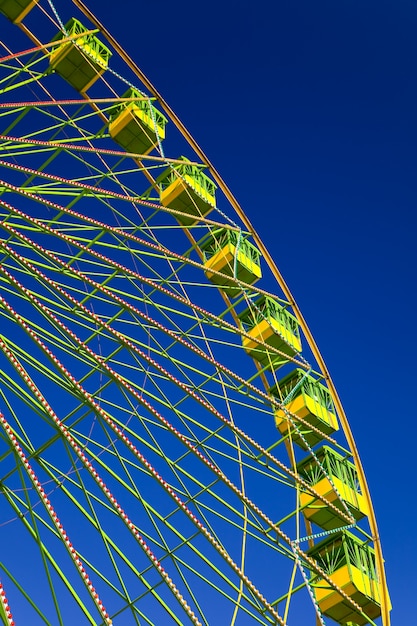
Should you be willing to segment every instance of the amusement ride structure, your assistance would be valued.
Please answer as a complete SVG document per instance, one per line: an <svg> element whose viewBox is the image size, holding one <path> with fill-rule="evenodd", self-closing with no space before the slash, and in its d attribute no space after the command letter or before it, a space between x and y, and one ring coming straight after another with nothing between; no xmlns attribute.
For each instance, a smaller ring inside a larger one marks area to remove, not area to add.
<svg viewBox="0 0 417 626"><path fill-rule="evenodd" d="M367 484L349 425L321 354L275 263L214 167L151 83L81 0L0 0L1 39L0 66L1 263L0 270L0 449L1 492L0 623L8 625L132 625L199 624L207 626L292 625L390 626L390 608L379 536Z"/></svg>

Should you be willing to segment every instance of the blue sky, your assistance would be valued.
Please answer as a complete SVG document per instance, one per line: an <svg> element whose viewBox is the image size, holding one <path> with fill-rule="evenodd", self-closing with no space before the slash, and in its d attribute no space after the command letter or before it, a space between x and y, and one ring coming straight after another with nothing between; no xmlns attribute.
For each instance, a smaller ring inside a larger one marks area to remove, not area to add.
<svg viewBox="0 0 417 626"><path fill-rule="evenodd" d="M417 548L412 507L416 431L415 388L412 355L417 346L414 320L416 253L417 78L415 41L417 6L409 0L337 0L261 0L256 3L214 0L205 4L125 0L117 4L86 0L89 7L137 62L190 131L226 181L276 261L315 336L343 402L369 482L380 531L393 606L392 625L410 623Z"/></svg>
<svg viewBox="0 0 417 626"><path fill-rule="evenodd" d="M277 262L314 333L345 406L369 482L380 531L393 605L392 624L408 624L411 617L411 587L417 583L415 570L416 546L412 507L416 428L415 379L412 355L416 347L415 317L416 221L417 74L415 41L417 6L409 0L316 1L261 0L255 3L213 0L203 5L191 1L147 3L124 1L122 12L114 14L114 6L90 0L90 7L139 64L204 149L234 193Z"/></svg>

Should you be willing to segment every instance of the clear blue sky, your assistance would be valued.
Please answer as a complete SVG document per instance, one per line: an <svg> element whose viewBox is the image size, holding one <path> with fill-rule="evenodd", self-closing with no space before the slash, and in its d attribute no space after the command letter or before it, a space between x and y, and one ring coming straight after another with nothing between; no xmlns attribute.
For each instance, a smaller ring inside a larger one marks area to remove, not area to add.
<svg viewBox="0 0 417 626"><path fill-rule="evenodd" d="M410 507L416 502L414 489L416 428L415 367L412 356L417 346L414 309L416 302L416 220L417 80L415 35L417 26L417 5L410 0L264 0L245 2L213 0L209 3L125 0L115 13L115 4L89 0L89 6L131 54L186 125L228 183L275 258L304 313L327 362L346 409L367 474L382 539L393 606L393 626L409 624L415 614L410 590L417 585L415 519Z"/></svg>
<svg viewBox="0 0 417 626"><path fill-rule="evenodd" d="M416 414L414 353L417 347L414 309L416 305L417 101L416 0L284 0L183 2L124 0L117 2L84 1L130 54L182 120L224 178L273 255L316 338L345 407L370 486L381 537L393 607L392 626L408 626L414 618L417 548L414 526Z"/></svg>

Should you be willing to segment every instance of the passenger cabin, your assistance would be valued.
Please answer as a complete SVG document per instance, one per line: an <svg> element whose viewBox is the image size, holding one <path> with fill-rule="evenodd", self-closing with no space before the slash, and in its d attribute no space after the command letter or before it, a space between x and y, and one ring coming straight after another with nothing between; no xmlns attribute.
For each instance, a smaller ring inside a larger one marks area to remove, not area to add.
<svg viewBox="0 0 417 626"><path fill-rule="evenodd" d="M271 297L264 295L255 301L251 307L243 311L239 316L243 328L250 336L241 338L245 351L267 369L277 369L289 361L287 357L294 357L301 349L301 342L298 323L295 317ZM280 355L268 350L268 346L278 349L284 354ZM259 341L263 341L267 346L260 345Z"/></svg>
<svg viewBox="0 0 417 626"><path fill-rule="evenodd" d="M355 465L328 446L323 446L315 452L315 459L312 454L297 464L297 470L301 477L320 494L344 513L348 511L357 521L369 513L366 501L360 490L357 473ZM334 529L346 524L345 520L318 498L305 491L300 493L300 503L305 517L323 529L328 530ZM346 506L341 503L342 498Z"/></svg>
<svg viewBox="0 0 417 626"><path fill-rule="evenodd" d="M4 14L8 19L15 23L20 23L23 19L31 10L38 2L40 0L0 0L0 13Z"/></svg>
<svg viewBox="0 0 417 626"><path fill-rule="evenodd" d="M172 165L167 169L158 177L157 182L160 192L160 201L163 206L168 207L188 215L174 215L179 223L186 226L194 224L199 221L199 218L205 216L215 208L215 194L216 186L202 170L203 166L190 163L185 157L181 157L181 162Z"/></svg>
<svg viewBox="0 0 417 626"><path fill-rule="evenodd" d="M292 441L304 449L311 447L323 440L323 434L330 435L339 428L334 406L329 390L322 384L304 371L297 368L288 374L269 390L270 394L280 399L285 406L286 410L276 408L275 413L276 426L283 435L291 435ZM300 417L304 422L299 422L285 411Z"/></svg>
<svg viewBox="0 0 417 626"><path fill-rule="evenodd" d="M110 136L125 150L130 153L141 155L146 155L158 145L158 138L161 142L165 137L165 128L167 121L164 115L154 107L149 99L134 88L130 88L122 97L122 99L130 99L135 98L135 100L121 102L111 109L110 113L109 132Z"/></svg>
<svg viewBox="0 0 417 626"><path fill-rule="evenodd" d="M350 622L358 626L364 625L380 616L381 590L377 579L374 550L366 543L347 531L341 531L330 536L306 552L341 590L359 606L361 611L356 608L324 579L320 575L313 571L310 581L315 597L321 612L343 626Z"/></svg>
<svg viewBox="0 0 417 626"><path fill-rule="evenodd" d="M65 26L65 32L60 32L55 38L57 45L53 47L50 56L50 67L59 74L80 93L86 92L104 72L107 68L111 53L109 49L92 33L86 34L89 30L73 17ZM71 41L58 42L68 37L73 37Z"/></svg>
<svg viewBox="0 0 417 626"><path fill-rule="evenodd" d="M229 295L236 296L240 294L242 290L237 281L253 284L261 278L260 252L251 242L237 231L229 229L220 229L213 232L212 236L201 246L206 276L212 282L218 285ZM218 271L230 278L215 275L212 270Z"/></svg>

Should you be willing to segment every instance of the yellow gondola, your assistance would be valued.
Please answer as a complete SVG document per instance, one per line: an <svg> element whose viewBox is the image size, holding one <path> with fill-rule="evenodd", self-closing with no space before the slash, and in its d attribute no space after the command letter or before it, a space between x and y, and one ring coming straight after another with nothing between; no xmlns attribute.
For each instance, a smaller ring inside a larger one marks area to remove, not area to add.
<svg viewBox="0 0 417 626"><path fill-rule="evenodd" d="M301 351L301 342L298 323L295 317L271 297L267 296L262 296L238 316L244 330L248 333L249 337L242 337L242 343L246 352L268 369L277 369L289 361L287 357L292 357ZM259 343L259 340L285 354L278 355Z"/></svg>
<svg viewBox="0 0 417 626"><path fill-rule="evenodd" d="M218 229L201 246L206 277L211 281L219 286L229 295L236 296L242 292L237 280L252 285L261 278L260 252L250 241L235 230L227 229ZM220 272L226 277L217 276L213 270Z"/></svg>
<svg viewBox="0 0 417 626"><path fill-rule="evenodd" d="M363 626L380 616L381 591L376 572L374 550L366 543L347 531L341 531L332 535L308 551L309 556L313 557L317 563L337 586L352 600L358 605L359 610L337 591L332 588L330 584L314 571L310 581L317 602L321 612L343 626L351 622L357 626Z"/></svg>
<svg viewBox="0 0 417 626"><path fill-rule="evenodd" d="M196 223L200 217L204 217L215 208L215 193L216 185L202 171L202 166L191 164L185 157L181 157L181 162L173 165L167 169L158 177L157 182L160 192L160 201L162 205L189 215L189 216L174 215L181 225L191 225Z"/></svg>
<svg viewBox="0 0 417 626"><path fill-rule="evenodd" d="M167 121L164 115L155 108L148 98L135 89L131 88L121 97L124 99L136 98L136 101L123 101L110 111L109 134L120 146L128 152L140 155L146 155L158 145L158 140L161 141L165 138L165 128Z"/></svg>
<svg viewBox="0 0 417 626"><path fill-rule="evenodd" d="M312 447L323 440L323 434L330 435L339 428L334 406L329 390L321 383L300 369L295 369L270 389L270 393L284 402L286 410L280 409L275 409L275 416L276 426L283 435L290 435L293 441L303 449L307 449L307 444ZM288 411L303 419L303 423L288 415ZM309 428L309 424L314 428Z"/></svg>
<svg viewBox="0 0 417 626"><path fill-rule="evenodd" d="M86 34L89 30L73 17L65 26L65 33L61 32L56 36L57 45L52 48L49 60L51 68L59 74L80 93L87 91L104 72L107 68L111 53L109 49L92 33ZM59 40L68 37L73 37L72 41L59 42Z"/></svg>
<svg viewBox="0 0 417 626"><path fill-rule="evenodd" d="M343 512L347 513L346 508L357 521L370 513L366 501L360 490L356 469L354 465L340 454L328 446L323 446L319 449L297 464L297 470L301 477L321 495ZM305 517L325 530L334 529L346 524L345 520L318 498L307 491L302 491L300 495L300 503Z"/></svg>

